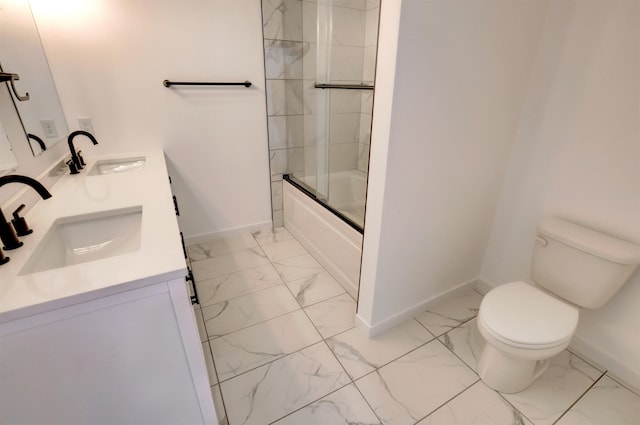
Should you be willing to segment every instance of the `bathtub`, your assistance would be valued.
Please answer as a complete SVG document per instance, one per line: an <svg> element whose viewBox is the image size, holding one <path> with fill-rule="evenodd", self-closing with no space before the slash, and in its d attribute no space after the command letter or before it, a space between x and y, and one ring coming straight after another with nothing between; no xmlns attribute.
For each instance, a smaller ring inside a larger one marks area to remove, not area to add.
<svg viewBox="0 0 640 425"><path fill-rule="evenodd" d="M362 242L362 233L340 218L289 182L283 179L283 193L284 225L339 283L353 298L357 298L360 270ZM361 227L364 214L366 187L366 174L357 170L333 173L329 178L329 204L341 214Z"/></svg>

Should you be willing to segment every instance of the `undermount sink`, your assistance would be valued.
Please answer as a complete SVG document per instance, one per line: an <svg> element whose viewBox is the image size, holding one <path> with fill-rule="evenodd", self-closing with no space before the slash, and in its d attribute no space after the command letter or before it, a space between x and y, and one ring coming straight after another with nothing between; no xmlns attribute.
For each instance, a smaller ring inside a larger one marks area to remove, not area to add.
<svg viewBox="0 0 640 425"><path fill-rule="evenodd" d="M113 159L105 160L100 160L96 162L87 175L99 175L120 173L134 171L141 169L145 164L145 157L134 157L132 158Z"/></svg>
<svg viewBox="0 0 640 425"><path fill-rule="evenodd" d="M103 259L137 251L140 249L142 212L142 206L104 211L97 213L59 218L54 223L26 263L19 274L24 275Z"/></svg>

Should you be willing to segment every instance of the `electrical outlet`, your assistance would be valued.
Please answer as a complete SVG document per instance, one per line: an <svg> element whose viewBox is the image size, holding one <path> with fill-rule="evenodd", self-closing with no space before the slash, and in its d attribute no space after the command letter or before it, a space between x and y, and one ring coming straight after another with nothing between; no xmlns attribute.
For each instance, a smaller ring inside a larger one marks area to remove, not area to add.
<svg viewBox="0 0 640 425"><path fill-rule="evenodd" d="M42 120L40 121L43 132L46 138L53 138L58 137L58 133L55 125L55 121L53 120Z"/></svg>
<svg viewBox="0 0 640 425"><path fill-rule="evenodd" d="M86 131L92 134L94 133L94 131L91 119L88 117L80 117L77 119L79 126L80 130Z"/></svg>

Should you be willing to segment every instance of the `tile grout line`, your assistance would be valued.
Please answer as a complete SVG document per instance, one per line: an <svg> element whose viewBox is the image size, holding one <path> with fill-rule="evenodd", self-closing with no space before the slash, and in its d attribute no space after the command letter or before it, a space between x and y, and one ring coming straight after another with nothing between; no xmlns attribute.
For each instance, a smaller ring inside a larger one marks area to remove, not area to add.
<svg viewBox="0 0 640 425"><path fill-rule="evenodd" d="M317 329L314 323L309 318L304 311L304 308L300 307L299 309L294 310L254 324L249 326L213 339L222 338L226 336L244 329L247 329L277 318L302 310L309 321L310 321L317 333L320 338L320 340L311 344L272 360L268 362L250 369L234 376L221 381L218 376L219 383L226 382L239 376L263 366L269 364L303 350L309 347L317 344L325 340ZM300 304L290 290L284 281L283 281L282 285L284 285L295 300L298 305L300 306ZM282 277L276 268L276 270L282 281ZM270 259L269 261L272 266L273 264ZM209 343L213 340L209 339ZM215 359L214 361L214 367L215 365ZM205 323L206 326L206 320ZM213 354L212 357L213 360Z"/></svg>
<svg viewBox="0 0 640 425"><path fill-rule="evenodd" d="M285 315L293 313L299 310L297 307L296 309L282 313L264 320L259 321L246 326L221 335L211 336L207 333L207 337L211 340L222 338L237 332L248 329L255 326L259 325L272 320L278 318L285 316ZM279 286L287 286L283 284L278 284L271 287L262 289L245 295L249 295L275 288ZM228 302L227 300L222 302L213 304L205 306L204 308L213 306L219 304ZM207 320L204 319L204 312L203 314L203 320L205 324L205 330L206 326ZM233 299L241 298L237 297Z"/></svg>
<svg viewBox="0 0 640 425"><path fill-rule="evenodd" d="M606 375L606 372L601 372L601 376L597 379L575 400L553 423L554 425L558 423L585 395Z"/></svg>
<svg viewBox="0 0 640 425"><path fill-rule="evenodd" d="M383 364L371 371L353 381L354 384L376 416L380 420L376 412L370 404L368 399L362 393L357 385L357 382L367 376L377 372L384 367L413 352L435 341L441 345L450 352L449 348L438 339L439 337L434 336L432 332L425 328L426 331L434 337L428 341L390 361ZM422 420L461 394L481 380L479 377L474 382L447 401L430 412L425 416L419 419L416 423ZM477 377L477 373L454 353L453 354L461 361L463 365L470 369ZM411 319L414 320L424 327L417 319L413 318Z"/></svg>
<svg viewBox="0 0 640 425"><path fill-rule="evenodd" d="M569 346L565 349L572 355L584 362L592 368L596 370L601 374L605 374L609 371L605 369L601 369L601 366L596 366L582 356L577 353L572 349ZM585 376L589 377L589 376L585 374Z"/></svg>
<svg viewBox="0 0 640 425"><path fill-rule="evenodd" d="M224 420L226 420L227 425L230 425L230 421L226 406L225 397L222 390L222 381L221 380L215 364L215 359L213 355L213 349L211 345L211 340L208 334L206 322L204 319L204 314L202 311L202 305L200 305L200 313L202 316L203 324L207 338L207 342L211 353L211 357L212 363L214 367L214 372L216 376L217 384L220 397L222 403L222 407L224 411ZM259 248L260 245L253 234L254 233L250 233L252 238L258 245ZM191 260L188 254L187 256L191 264ZM196 285L195 278L194 276L194 285Z"/></svg>
<svg viewBox="0 0 640 425"><path fill-rule="evenodd" d="M203 306L199 304L200 310L199 314L201 314L205 331L207 338L207 344L209 348L216 378L217 382L214 386L218 385L217 386L220 393L220 397L222 402L222 407L224 411L224 416L226 419L227 423L229 423L229 418L226 406L224 399L225 397L222 390L222 383L248 372L250 371L246 371L231 378L225 380L221 380L215 365L215 359L213 355L213 350L211 344L212 340L209 336L207 329L206 321L204 319L204 315L202 311ZM280 274L274 266L270 259L265 254L265 258L269 259L269 264L274 268L280 279L281 283L273 286L277 286L281 284L286 286L285 283ZM264 250L262 250L261 246L255 238L252 232L251 236L258 246L264 255ZM192 262L187 249L187 261L192 268ZM294 312L299 310L295 310L276 317L280 317ZM268 363L271 363L276 360L286 357L288 355L285 355ZM269 319L264 321L254 324L255 325L265 322L272 319ZM316 330L321 338L323 336ZM195 278L194 279L194 285L196 285ZM291 292L287 285L287 289L289 290L290 294ZM251 369L252 371L258 367ZM296 302L300 305L297 299ZM315 324L312 323L315 329ZM234 252L244 251L240 250ZM258 290L253 292L259 292ZM246 327L245 330L250 327ZM225 255L224 253L220 255ZM234 272L228 275L235 273ZM276 243L275 241L272 243ZM308 346L303 348L307 348ZM302 308L299 309L303 310ZM215 257L210 257L213 258ZM267 289L269 288L264 288ZM260 365L263 366L265 365ZM213 398L213 393L212 396Z"/></svg>
<svg viewBox="0 0 640 425"><path fill-rule="evenodd" d="M302 307L304 309L314 306L327 301L332 300L343 295L348 294L345 290L339 294L330 296L331 297L322 300L311 303ZM295 297L297 302L297 298L294 294L294 299ZM354 299L350 297L351 301L352 300Z"/></svg>
<svg viewBox="0 0 640 425"><path fill-rule="evenodd" d="M213 373L215 374L217 383L213 385L210 385L210 393L212 387L218 386L218 390L220 394L220 398L222 403L222 408L224 412L224 416L228 425L229 421L226 406L222 392L221 384L215 363L213 352L211 345L211 341L208 335L206 324L202 310L202 305L198 303L199 306L198 311L194 311L194 314L200 314L207 339L207 345L209 348L211 359L214 369ZM192 262L187 249L187 260L192 271ZM197 284L195 277L193 277L193 285L196 286ZM213 398L213 394L211 394L212 400L214 403L214 410L215 408L215 401ZM206 357L205 360L205 366L208 370L206 362ZM197 318L196 320L196 327L197 325ZM202 338L201 334L199 338Z"/></svg>
<svg viewBox="0 0 640 425"><path fill-rule="evenodd" d="M437 341L438 339L442 345L452 354L457 358L466 366L473 371L474 374L479 377L479 375L477 371L470 365L461 358L457 353L447 346L448 345L444 343L438 338L445 337L450 340L451 339L447 336L450 331L438 337L436 337Z"/></svg>
<svg viewBox="0 0 640 425"><path fill-rule="evenodd" d="M186 246L187 251L187 255L191 263L192 262L199 262L208 260L222 256L227 255L233 254L239 252L255 248L259 248L263 247L256 241L256 246L248 246L241 248L233 249L229 251L221 252L214 255L209 256L209 255L205 258L195 260L191 260L189 251L197 248L197 247L202 246L219 240L221 239L212 239L214 240L202 242Z"/></svg>
<svg viewBox="0 0 640 425"><path fill-rule="evenodd" d="M283 283L280 278L278 283L274 283L272 286L268 286L261 288L225 299L211 303L202 305L202 303L200 308L204 308L208 307L225 302L227 302L246 296L265 290L272 289L277 286L281 285L286 283ZM253 268L249 269L242 270L240 271L245 271L255 269ZM255 267L262 267L267 264L260 266ZM199 290L201 288L196 288ZM224 276L226 275L221 275Z"/></svg>
<svg viewBox="0 0 640 425"><path fill-rule="evenodd" d="M460 328L477 317L477 313L476 315L462 322L448 331L436 337L441 343L446 348L464 364L473 371L476 376L478 376L478 380L476 381L459 394L455 396L445 404L449 403L451 401L473 386L482 381L477 371L466 362L453 350L440 340L443 336L448 338L448 334L453 331ZM530 421L533 425L534 422L529 419L526 415L515 407L509 400L504 397L502 393L496 391L489 387L493 391L516 412L517 412L523 417ZM428 416L432 414L436 411L435 410L428 414ZM419 322L421 325L423 324Z"/></svg>
<svg viewBox="0 0 640 425"><path fill-rule="evenodd" d="M301 308L305 315L316 331L320 336L322 340L322 342L327 348L333 357L337 362L339 366L340 366L350 382L341 388L343 388L351 384L355 386L357 388L353 379L350 375L346 370L344 366L340 361L326 340L327 340L318 329L315 323L309 316L304 306L300 303L291 290L287 284L287 287L296 301L301 307ZM320 397L318 400L322 399L333 393L333 392ZM347 292L345 290L344 292L334 297L328 299L332 299L342 295ZM313 403L317 401L316 399L315 401L304 406L301 409L308 406ZM314 305L318 304L324 301L320 301L320 302L310 305ZM343 331L344 332L354 328L350 328L350 329ZM354 316L354 323L355 321L355 314ZM330 338L336 335L332 335ZM368 401L364 400L369 404ZM279 420L283 418L279 418L278 420ZM326 301L328 300L323 300Z"/></svg>
<svg viewBox="0 0 640 425"><path fill-rule="evenodd" d="M307 346L293 352L289 353L267 363L265 364L270 364L277 360L284 358L307 348L320 342L323 342L327 347L343 370L348 378L350 382L347 384L331 392L324 395L316 400L312 401L296 410L285 415L277 419L275 422L300 410L306 407L351 384L353 384L362 398L364 399L367 405L378 419L380 419L375 411L367 399L362 393L356 383L354 379L347 373L342 364L334 352L329 345L327 341L329 339L353 329L354 328L347 329L335 335L326 338L322 336L313 320L309 317L305 309L307 307L342 296L345 292L342 293L329 298L326 300L319 301L308 306L302 306L294 295L292 289L286 284L291 282L283 282L283 283L296 301L307 318L309 320L321 339L321 341ZM367 375L374 372L408 354L434 341L434 340L438 340L438 343L444 345L438 338L444 336L449 332L461 326L474 318L472 317L458 324L454 327L439 336L434 335L432 332L427 329L424 325L414 318L411 319L415 320L423 328L424 328L431 337L428 341L426 341L413 349L397 357L392 359L377 367L373 371L366 374L357 379L360 379ZM256 369L265 365L260 365L235 376L222 381L219 380L218 384L221 391L221 385L222 383L255 369ZM465 391L479 381L479 379L463 390L451 399L456 397L460 394ZM251 326L254 326L272 319L268 319L266 320L255 324ZM460 359L462 363L469 367L465 362ZM449 348L445 344L445 348L450 352ZM276 317L278 317L291 313L293 312L290 312ZM283 278L277 270L276 271L281 278ZM269 261L273 267L273 262ZM212 339L209 339L209 343L211 343ZM453 353L458 359L459 357ZM300 255L306 255L305 253ZM309 276L307 277L313 276L313 274ZM293 311L299 311L297 309ZM232 333L226 334L228 335ZM436 408L434 411L438 409ZM441 406L437 407L440 408ZM431 414L432 412L428 413ZM215 359L214 362L215 365ZM222 396L222 390L221 393Z"/></svg>
<svg viewBox="0 0 640 425"><path fill-rule="evenodd" d="M281 420L296 413L325 398L332 394L333 394L349 386L350 385L354 385L354 383L350 382L330 392L325 395L318 398L301 407L278 418L273 421L269 422L269 425L276 423Z"/></svg>
<svg viewBox="0 0 640 425"><path fill-rule="evenodd" d="M620 378L617 378L609 373L610 371L606 370L604 373L607 377L615 382L623 388L636 396L640 397L640 390L636 390L631 387L630 384L624 384L626 383L620 381Z"/></svg>
<svg viewBox="0 0 640 425"><path fill-rule="evenodd" d="M307 348L320 343L324 344L335 359L342 369L345 375L349 379L349 383L348 383L341 387L316 399L294 411L287 414L279 418L272 422L276 422L298 411L303 409L312 404L344 388L349 385L354 385L363 398L367 404L371 408L368 401L361 393L355 384L351 376L347 373L342 364L331 349L323 336L319 331L315 323L311 319L308 315L306 311L304 306L302 306L293 293L280 274L276 268L276 271L280 277L283 282L282 284L286 287L289 292L296 301L300 307L300 308L314 328L321 340L315 343L311 344L293 352L283 355L283 356L244 372L235 376L222 381L221 382L219 376L217 373L217 368L215 368L215 362L214 357L212 353L212 359L218 380L218 384L220 391L221 396L224 406L224 396L222 393L222 389L221 384L244 374L250 371L284 358L290 356L295 353L299 352ZM347 291L337 295L326 300L320 301L318 303L310 304L313 305L317 304L320 302L326 301L343 295ZM299 311L297 309L293 311L276 317L281 317L287 314ZM208 339L209 346L211 351L212 351L211 343L211 339ZM251 325L254 326L272 319L269 319L255 324ZM269 259L271 265L273 266L273 262ZM206 330L206 320L205 322L205 332ZM372 412L377 416L372 408ZM225 407L225 415L226 413L226 405ZM228 420L228 414L227 417L227 422ZM250 325L249 327L243 329L251 327ZM349 330L354 328L350 328ZM346 332L346 330L342 332ZM228 335L232 333L226 334Z"/></svg>
<svg viewBox="0 0 640 425"><path fill-rule="evenodd" d="M478 379L468 386L456 394L446 401L439 405L431 411L426 415L418 419L417 423L427 418L441 408L445 406L456 398L460 396L471 388L479 382L481 382L481 381L478 377Z"/></svg>
<svg viewBox="0 0 640 425"><path fill-rule="evenodd" d="M322 339L322 341L341 368L349 380L349 383L331 392L324 395L316 400L313 401L286 415L281 417L271 423L279 421L288 416L305 408L318 401L323 399L336 392L352 384L379 421L381 425L383 423L366 398L357 386L355 381L347 371L342 363L330 346L326 340L339 334L336 334L326 338L319 332L316 325L308 315L304 307L300 303L294 295L294 297L301 307L307 318L312 324ZM330 298L308 306L315 305L328 300L336 298L345 294L346 290L342 293ZM340 334L348 331L354 328L354 327L350 328L339 333ZM288 286L287 287L293 295L293 293ZM354 322L355 320L355 314L354 316Z"/></svg>
<svg viewBox="0 0 640 425"><path fill-rule="evenodd" d="M535 424L535 422L522 412L512 403L500 392L488 386L486 387L493 391L505 402L516 412L518 412L521 416L527 420L532 424ZM481 382L483 380L479 379L480 383Z"/></svg>
<svg viewBox="0 0 640 425"><path fill-rule="evenodd" d="M360 380L365 377L388 365L409 354L421 348L434 341L438 340L432 333L427 330L433 338L406 352L397 357L394 357L393 359L378 366L373 370L355 379L354 378L354 382ZM412 320L416 320L413 317ZM441 343L440 341L437 342Z"/></svg>
<svg viewBox="0 0 640 425"><path fill-rule="evenodd" d="M370 403L369 401L364 395L361 390L358 386L354 380L353 384L356 389L369 408L371 409L371 411L378 420L380 424L383 424L383 422L376 411Z"/></svg>
<svg viewBox="0 0 640 425"><path fill-rule="evenodd" d="M331 338L353 329L353 328L348 329L341 332L335 335L325 338L319 331L315 323L311 319L306 312L305 308L329 300L342 296L346 291L342 293L321 301L311 304L307 306L302 306L298 300L294 295L291 289L287 284L291 282L285 282L280 273L276 268L277 275L278 274L283 282L277 285L284 284L287 288L287 289L296 301L307 318L309 320L321 339L322 340L318 342L323 342L327 347L343 370L348 378L350 382L344 386L333 391L317 399L282 417L277 419L276 421L281 419L314 403L321 399L326 397L331 394L347 386L348 385L353 384L359 393L365 401L371 410L378 419L380 419L375 411L366 398L362 393L356 384L354 379L347 373L342 364L327 342L327 339ZM432 337L431 339L427 341L415 348L406 353L404 353L400 356L389 361L379 366L373 371L369 373L364 375L363 377L371 373L376 371L385 366L414 351L433 341L434 340L440 338L426 328L424 325L414 318L412 319L417 321L419 325L427 331ZM221 385L222 383L255 369L256 369L265 365L260 365L235 376L222 381L220 381L216 367L216 375L218 378L218 384L224 404L224 397L222 394ZM318 343L315 343L304 347L291 353L289 353L267 363L265 364L270 364L277 360L284 358L307 348ZM444 336L449 332L461 326L474 318L472 317L460 323L448 331L440 335L440 337ZM273 319L271 318L241 329L246 329L253 326L260 324ZM295 310L275 317L280 317L297 311L299 310L297 309ZM211 343L214 340L208 339L210 350L212 350ZM266 257L269 261L272 267L274 263L267 257ZM472 386L478 381L463 390L461 393ZM317 273L307 276L307 278L317 274ZM307 252L300 255L305 255L310 254ZM438 343L444 345L439 339ZM445 346L446 349L451 352L448 347ZM462 363L466 365L466 363L460 359ZM260 292L261 291L255 291L251 293ZM230 333L225 335L231 335L233 332ZM288 258L293 258L298 256L290 257ZM205 323L205 331L206 329L206 321ZM459 357L453 353L458 359ZM215 366L215 359L214 361L214 368ZM457 395L452 398L453 400ZM226 412L226 406L225 408L225 414ZM213 339L217 339L217 337ZM357 379L361 379L361 377ZM258 246L262 247L261 245ZM208 331L207 336L208 338ZM213 360L213 354L212 357Z"/></svg>

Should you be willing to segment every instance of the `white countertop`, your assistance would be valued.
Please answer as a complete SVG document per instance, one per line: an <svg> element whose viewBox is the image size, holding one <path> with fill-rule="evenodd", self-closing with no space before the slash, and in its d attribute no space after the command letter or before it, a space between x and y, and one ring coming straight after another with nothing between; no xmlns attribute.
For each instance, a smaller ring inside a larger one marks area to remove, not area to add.
<svg viewBox="0 0 640 425"><path fill-rule="evenodd" d="M184 277L187 273L164 155L162 151L85 158L87 165L78 175L65 175L50 190L53 198L38 201L25 217L33 233L19 238L25 244L18 249L4 252L11 260L0 267L0 323L121 292L139 288L153 283ZM131 253L32 274L20 275L23 266L57 218L137 206L142 206L141 238L139 250ZM97 160L139 157L146 157L145 165L139 169L127 172L92 176L86 175ZM10 211L5 211L5 217L10 218Z"/></svg>

